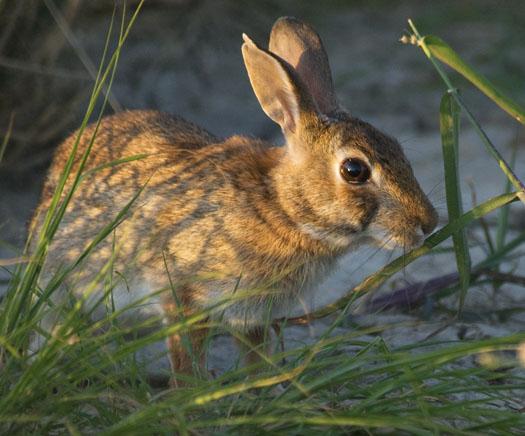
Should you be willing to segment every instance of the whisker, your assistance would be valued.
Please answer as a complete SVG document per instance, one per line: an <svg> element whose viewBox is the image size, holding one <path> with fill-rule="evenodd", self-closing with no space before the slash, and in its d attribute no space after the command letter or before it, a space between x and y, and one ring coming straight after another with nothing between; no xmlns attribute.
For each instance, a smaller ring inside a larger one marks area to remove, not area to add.
<svg viewBox="0 0 525 436"><path fill-rule="evenodd" d="M418 135L414 135L414 136L402 139L398 139L399 143L403 145L404 150L407 150L414 151L422 153L420 149L417 147L409 147L405 145L406 143L417 140L421 137Z"/></svg>
<svg viewBox="0 0 525 436"><path fill-rule="evenodd" d="M435 192L438 188L442 190L441 193L443 196L444 192L444 180L441 180L437 182L425 193L429 198L434 195Z"/></svg>
<svg viewBox="0 0 525 436"><path fill-rule="evenodd" d="M370 255L369 255L361 262L356 267L356 268L349 272L349 274L353 274L362 269L364 265L365 265L375 256L382 250L385 248L392 239L394 237L390 236L387 239L381 243L381 245L376 246ZM391 252L390 257L392 254Z"/></svg>
<svg viewBox="0 0 525 436"><path fill-rule="evenodd" d="M404 260L408 251L407 250L407 233L405 229L403 229L403 242L402 246L403 252L403 260ZM404 261L403 263L403 267L402 269L403 273L403 277L405 280L409 280L407 278L407 265Z"/></svg>

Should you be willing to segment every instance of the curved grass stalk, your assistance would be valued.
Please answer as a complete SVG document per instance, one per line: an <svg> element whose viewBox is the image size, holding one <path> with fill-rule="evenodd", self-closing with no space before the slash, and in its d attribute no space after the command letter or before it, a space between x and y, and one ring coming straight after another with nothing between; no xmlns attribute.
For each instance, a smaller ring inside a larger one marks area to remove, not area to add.
<svg viewBox="0 0 525 436"><path fill-rule="evenodd" d="M413 38L407 39L402 38L402 42L410 42L415 44L421 48L432 64L446 85L450 93L464 112L472 125L480 137L490 155L497 161L501 169L506 176L516 189L518 198L525 204L525 186L499 152L463 101L458 92L441 66L435 59L438 59L450 66L457 71L462 74L495 102L502 107L519 121L525 124L525 110L515 103L505 97L487 80L483 78L465 63L461 59L450 47L438 38L431 36L421 36L413 22L409 18L408 22L413 32Z"/></svg>
<svg viewBox="0 0 525 436"><path fill-rule="evenodd" d="M442 143L445 179L446 198L449 222L460 218L463 212L462 198L458 171L459 137L460 108L449 91L443 95L440 106L440 126ZM456 232L452 236L460 284L459 304L458 311L461 312L463 307L466 294L469 287L471 274L471 262L469 248L464 226Z"/></svg>
<svg viewBox="0 0 525 436"><path fill-rule="evenodd" d="M359 284L353 288L344 296L333 303L309 314L284 320L282 322L301 324L316 319L325 317L339 310L344 309L343 314L347 310L350 302L356 298L356 293L362 293L371 291L377 288L393 275L404 268L418 258L430 252L432 249L475 220L499 208L517 200L517 192L508 193L490 199L467 212L457 219L451 222L427 238L421 247L419 247L397 258L378 271L368 277Z"/></svg>

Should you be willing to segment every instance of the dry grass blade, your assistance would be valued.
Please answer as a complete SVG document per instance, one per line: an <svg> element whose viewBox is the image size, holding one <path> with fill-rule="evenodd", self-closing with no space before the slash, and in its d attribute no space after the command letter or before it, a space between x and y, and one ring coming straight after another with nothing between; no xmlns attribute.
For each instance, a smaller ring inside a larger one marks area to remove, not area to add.
<svg viewBox="0 0 525 436"><path fill-rule="evenodd" d="M44 0L45 4L66 38L77 54L79 58L93 80L96 80L97 76L97 69L91 60L84 48L79 44L72 31L68 23L64 18L59 10L53 0ZM103 86L103 92L106 96L113 110L117 112L122 110L122 107L114 95L111 94L109 87Z"/></svg>
<svg viewBox="0 0 525 436"><path fill-rule="evenodd" d="M27 259L29 258L21 256L23 257L18 257L6 259L0 259L0 267L10 266L25 263L29 260Z"/></svg>
<svg viewBox="0 0 525 436"><path fill-rule="evenodd" d="M14 113L11 113L6 133L5 134L2 142L0 145L0 163L1 163L11 135L14 121Z"/></svg>

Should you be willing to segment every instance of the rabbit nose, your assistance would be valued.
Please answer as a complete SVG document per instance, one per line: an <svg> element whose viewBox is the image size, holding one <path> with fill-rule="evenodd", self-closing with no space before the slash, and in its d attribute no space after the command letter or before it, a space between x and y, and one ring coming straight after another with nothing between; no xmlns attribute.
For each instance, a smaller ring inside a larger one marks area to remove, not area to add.
<svg viewBox="0 0 525 436"><path fill-rule="evenodd" d="M436 228L438 220L437 212L432 207L432 209L425 218L421 220L420 227L421 230L423 235L429 235Z"/></svg>
<svg viewBox="0 0 525 436"><path fill-rule="evenodd" d="M424 235L425 236L430 234L435 227L435 225L430 226L430 225L429 225L424 224L420 227L422 235Z"/></svg>

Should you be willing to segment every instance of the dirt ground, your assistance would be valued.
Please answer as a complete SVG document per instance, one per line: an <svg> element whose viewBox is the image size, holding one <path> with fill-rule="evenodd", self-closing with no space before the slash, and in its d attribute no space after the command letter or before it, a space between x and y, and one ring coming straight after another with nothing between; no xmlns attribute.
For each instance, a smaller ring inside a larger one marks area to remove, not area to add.
<svg viewBox="0 0 525 436"><path fill-rule="evenodd" d="M522 43L525 33L525 9L520 2L473 1L329 2L297 2L153 1L143 9L122 54L112 92L112 103L115 108L153 108L176 113L224 137L238 132L281 142L280 132L259 107L248 82L240 52L242 31L264 44L272 22L280 15L297 15L313 23L325 41L340 101L353 113L401 140L420 182L440 213L440 224L446 223L446 215L438 115L440 98L445 88L420 49L398 43L410 16L422 32L437 34L448 42L465 58L521 102L525 102L525 49ZM25 236L25 223L36 203L43 173L53 146L79 123L92 82L85 65L98 65L111 11L102 0L90 7L82 6L68 26L71 33L65 40L46 10L41 12L47 24L42 38L62 45L52 64L39 65L30 44L0 57L0 73L14 92L0 105L0 127L4 130L11 112L15 111L13 134L13 150L9 149L0 171L0 258L16 257ZM417 342L431 336L446 340L500 336L523 330L525 323L525 291L517 286L503 285L496 295L489 285L470 289L463 319L453 321L454 301L409 312L369 313L357 303L351 320L359 325L401 324L385 332L385 340L394 345ZM466 209L472 205L471 189L475 191L478 203L503 191L505 180L496 163L489 157L478 137L464 119L460 147L460 172ZM521 150L525 144L524 131L489 100L453 74L454 83L461 88L465 100L505 158L509 156L512 143L517 142ZM324 297L310 303L314 308L336 298L398 253L365 249L342 260L339 272L322 285ZM450 252L426 257L409 266L386 285L383 291L452 272L456 268ZM331 321L326 319L308 327L292 327L286 332L287 346L313 337ZM222 370L233 362L225 358L225 348L232 345L226 337L216 339L209 362L210 369ZM509 221L514 234L525 229L524 205L513 205ZM474 263L484 254L479 226L471 226ZM524 271L523 258L518 256L503 268L508 271ZM525 154L519 151L516 167L517 176L525 176ZM505 308L517 309L503 319L498 314ZM8 274L2 271L0 286L5 285ZM402 327L406 321L416 322L418 327ZM494 227L496 216L488 216L488 223ZM32 98L36 101L32 112L27 108ZM37 83L46 83L32 94Z"/></svg>

